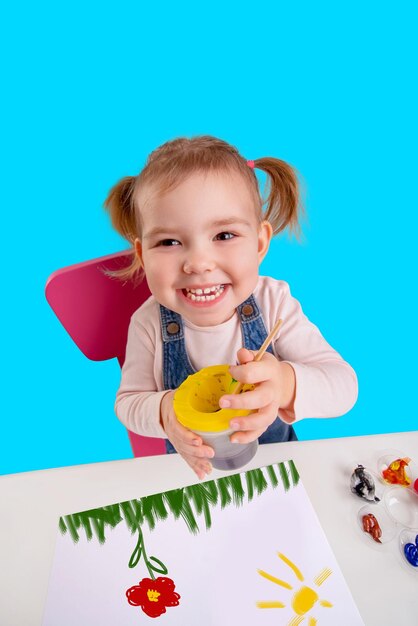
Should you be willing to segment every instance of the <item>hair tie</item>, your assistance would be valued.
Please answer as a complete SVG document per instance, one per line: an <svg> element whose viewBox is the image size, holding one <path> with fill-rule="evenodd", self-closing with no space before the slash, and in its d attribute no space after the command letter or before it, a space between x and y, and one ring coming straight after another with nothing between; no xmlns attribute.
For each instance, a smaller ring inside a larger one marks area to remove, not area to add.
<svg viewBox="0 0 418 626"><path fill-rule="evenodd" d="M253 160L249 160L248 159L247 164L251 169L254 169L255 167L255 162Z"/></svg>

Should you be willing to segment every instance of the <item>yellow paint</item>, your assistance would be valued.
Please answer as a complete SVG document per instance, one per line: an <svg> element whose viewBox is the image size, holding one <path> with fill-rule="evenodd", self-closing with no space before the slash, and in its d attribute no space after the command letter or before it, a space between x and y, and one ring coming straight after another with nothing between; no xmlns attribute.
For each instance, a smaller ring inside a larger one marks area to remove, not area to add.
<svg viewBox="0 0 418 626"><path fill-rule="evenodd" d="M215 365L203 369L187 378L175 392L173 405L176 416L182 425L194 431L213 432L219 432L229 429L229 422L235 417L245 416L252 412L248 410L220 409L219 400L221 396L232 392L236 382L229 372L229 365ZM243 385L243 391L253 390L254 385Z"/></svg>
<svg viewBox="0 0 418 626"><path fill-rule="evenodd" d="M322 585L325 580L332 574L332 570L328 568L324 568L316 577L313 582L318 586Z"/></svg>
<svg viewBox="0 0 418 626"><path fill-rule="evenodd" d="M257 602L256 604L258 608L285 608L285 606L283 603L276 601L268 601L264 602Z"/></svg>
<svg viewBox="0 0 418 626"><path fill-rule="evenodd" d="M278 553L279 558L281 559L292 569L299 580L303 582L304 578L302 574L295 564L287 558L284 554L280 553Z"/></svg>
<svg viewBox="0 0 418 626"><path fill-rule="evenodd" d="M333 604L327 600L320 600L316 591L307 586L303 585L300 589L295 592L292 598L291 605L295 613L294 617L289 621L287 626L297 626L302 623L305 618L309 621L307 626L317 626L317 621L315 617L307 615L318 601L322 607L328 608L332 608ZM304 581L303 575L296 565L282 553L278 552L277 554L282 561L291 568L299 580ZM278 585L288 589L292 589L291 585L285 581L281 580L262 570L257 570L260 575ZM332 570L328 568L324 568L314 579L315 584L319 586L332 574ZM270 601L265 601L256 603L258 608L285 608L285 605L280 602Z"/></svg>
<svg viewBox="0 0 418 626"><path fill-rule="evenodd" d="M260 575L274 583L278 585L291 590L293 588L290 584L275 577L262 570L257 570Z"/></svg>
<svg viewBox="0 0 418 626"><path fill-rule="evenodd" d="M310 588L303 585L294 595L292 599L292 607L297 615L305 615L314 605L318 599L318 596L316 592Z"/></svg>
<svg viewBox="0 0 418 626"><path fill-rule="evenodd" d="M151 602L158 602L158 598L161 594L158 591L150 589L147 592L148 600Z"/></svg>

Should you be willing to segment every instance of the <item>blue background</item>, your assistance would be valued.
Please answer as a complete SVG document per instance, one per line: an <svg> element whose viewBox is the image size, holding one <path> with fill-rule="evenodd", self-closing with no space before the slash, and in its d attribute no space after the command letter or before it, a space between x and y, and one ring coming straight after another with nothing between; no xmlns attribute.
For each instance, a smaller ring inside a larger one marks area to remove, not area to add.
<svg viewBox="0 0 418 626"><path fill-rule="evenodd" d="M271 155L288 160L302 173L307 214L302 244L284 237L276 240L261 270L290 283L292 291L328 340L357 370L360 386L359 402L347 416L333 420L307 420L297 427L300 438L319 438L413 430L417 427L414 369L417 345L415 310L417 127L415 21L411 4L349 3L337 7L334 3L266 2L261 5L238 3L163 3L153 6L124 1L116 3L22 3L3 14L1 42L4 65L2 105L2 215L3 297L1 326L3 361L0 437L0 473L7 473L130 457L128 437L112 411L120 374L117 362L90 362L78 351L45 302L44 287L49 273L61 267L123 249L127 246L112 230L102 204L110 187L122 176L139 172L150 150L176 135L213 134L234 143L248 159Z"/></svg>

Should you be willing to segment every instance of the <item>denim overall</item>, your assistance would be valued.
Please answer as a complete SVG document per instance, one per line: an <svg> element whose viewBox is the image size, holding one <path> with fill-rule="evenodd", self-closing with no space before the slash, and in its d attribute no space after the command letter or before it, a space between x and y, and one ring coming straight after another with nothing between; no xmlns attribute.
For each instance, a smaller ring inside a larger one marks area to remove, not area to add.
<svg viewBox="0 0 418 626"><path fill-rule="evenodd" d="M188 376L196 373L190 362L186 351L183 322L180 315L160 305L160 316L163 344L163 378L164 390L177 389ZM258 350L268 335L262 315L255 298L252 294L247 300L237 307L237 312L240 318L244 347L251 350ZM277 418L259 438L259 443L268 443L297 440L294 428ZM170 441L166 440L167 454L176 452ZM271 344L267 350L273 354Z"/></svg>

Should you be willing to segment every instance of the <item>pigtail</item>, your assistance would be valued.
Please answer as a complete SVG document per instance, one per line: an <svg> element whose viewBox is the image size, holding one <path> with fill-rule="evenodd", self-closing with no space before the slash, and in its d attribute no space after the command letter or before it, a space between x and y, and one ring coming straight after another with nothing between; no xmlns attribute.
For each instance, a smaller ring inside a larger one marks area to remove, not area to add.
<svg viewBox="0 0 418 626"><path fill-rule="evenodd" d="M135 213L133 203L133 192L135 185L136 177L131 176L127 176L114 185L104 203L104 205L110 215L113 227L126 239L132 244L136 236L136 226Z"/></svg>
<svg viewBox="0 0 418 626"><path fill-rule="evenodd" d="M134 192L137 178L133 176L127 176L122 179L110 190L109 194L104 203L105 208L109 213L113 227L133 246L135 240L138 235L134 202ZM132 260L129 266L120 270L106 272L111 276L119 278L123 280L127 280L135 278L140 278L142 274L142 267L140 261L136 255L134 249L132 249Z"/></svg>
<svg viewBox="0 0 418 626"><path fill-rule="evenodd" d="M282 160L270 157L264 157L254 161L255 167L264 171L268 176L268 188L269 192L266 202L267 208L263 217L272 224L274 234L277 234L287 228L298 236L300 232L299 217L303 210L300 204L300 195L297 175L295 170L289 164Z"/></svg>

